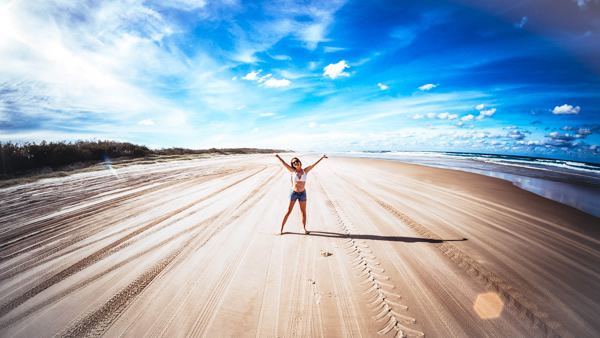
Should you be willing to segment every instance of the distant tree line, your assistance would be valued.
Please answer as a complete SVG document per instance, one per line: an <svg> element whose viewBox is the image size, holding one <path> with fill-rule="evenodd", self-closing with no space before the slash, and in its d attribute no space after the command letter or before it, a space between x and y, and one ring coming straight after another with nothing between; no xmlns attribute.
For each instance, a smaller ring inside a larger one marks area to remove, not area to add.
<svg viewBox="0 0 600 338"><path fill-rule="evenodd" d="M153 155L181 155L214 153L223 154L239 154L275 152L279 150L243 148L194 150L181 148L172 148L156 150L152 150L147 147L124 142L106 141L78 141L73 143L59 142L47 142L43 141L39 144L33 143L18 144L10 142L4 143L0 142L0 168L1 172L0 179L18 176L34 171L46 168L57 169L77 163L96 163L107 159L126 158L141 158Z"/></svg>

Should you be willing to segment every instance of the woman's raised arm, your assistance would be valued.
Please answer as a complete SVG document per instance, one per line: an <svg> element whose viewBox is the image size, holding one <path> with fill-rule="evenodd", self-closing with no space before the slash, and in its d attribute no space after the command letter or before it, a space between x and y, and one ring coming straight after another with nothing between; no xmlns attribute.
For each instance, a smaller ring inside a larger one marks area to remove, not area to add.
<svg viewBox="0 0 600 338"><path fill-rule="evenodd" d="M279 155L275 153L275 154L272 155L277 158L282 164L287 170L291 172L296 171L293 168L284 161L283 160Z"/></svg>
<svg viewBox="0 0 600 338"><path fill-rule="evenodd" d="M316 166L322 159L327 158L328 158L327 155L323 155L321 158L311 165L305 168L304 171L307 173L315 167L313 166Z"/></svg>

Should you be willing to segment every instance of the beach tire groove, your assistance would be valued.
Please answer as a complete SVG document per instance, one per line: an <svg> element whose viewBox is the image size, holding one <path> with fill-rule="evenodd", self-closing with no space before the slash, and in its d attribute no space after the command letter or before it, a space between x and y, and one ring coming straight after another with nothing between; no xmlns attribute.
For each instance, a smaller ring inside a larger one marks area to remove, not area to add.
<svg viewBox="0 0 600 338"><path fill-rule="evenodd" d="M97 309L88 314L61 333L57 336L64 337L93 336L101 336L129 305L133 303L134 299L138 297L163 271L181 255L187 247L196 240L202 232L199 232L190 238L182 245L168 255L111 298ZM208 227L213 229L207 238L202 237L202 245L232 222L226 222L216 227ZM232 184L210 195L217 194L263 171L265 168Z"/></svg>
<svg viewBox="0 0 600 338"><path fill-rule="evenodd" d="M563 329L559 323L555 321L550 322L546 313L539 311L537 306L523 297L524 296L507 283L503 282L501 278L482 265L456 246L447 242L433 243L440 251L454 262L470 276L474 276L474 279L480 283L486 288L494 291L504 300L505 304L511 304L507 308L512 310L518 317L523 319L533 327L540 330L546 337L574 336ZM422 236L428 239L442 241L441 237L387 203L359 187L353 184L356 188L360 190L401 221Z"/></svg>
<svg viewBox="0 0 600 338"><path fill-rule="evenodd" d="M177 261L183 261L206 244L209 240L223 229L232 223L235 218L235 214L244 213L250 206L248 202L253 201L252 197L259 191L255 189L242 203L237 209L232 212L222 212L212 217L208 226L203 226L204 230L200 235L195 242L188 246L188 249L177 257ZM180 310L184 305L192 294L193 289L191 286L188 288L181 288L179 292L172 298L161 314L149 329L149 336L154 337L164 336L166 331L178 314L180 314ZM129 323L120 323L121 328L117 328L113 331L119 332L123 335L127 335L127 332L135 322L138 316L142 315L144 311L138 311L138 314L131 319ZM168 268L173 269L177 266L178 262L173 261ZM239 208L243 205L247 206L240 212ZM209 273L211 269L206 269L204 273ZM267 180L273 179L271 175ZM262 195L257 198L262 198Z"/></svg>
<svg viewBox="0 0 600 338"><path fill-rule="evenodd" d="M95 281L116 270L162 247L183 236L188 235L199 228L205 228L207 224L209 224L216 220L218 216L214 216L190 228L185 230L178 234L170 237L152 246L147 249L132 256L120 262L113 265L109 268L65 290L43 302L29 309L25 312L7 321L0 324L0 329L3 329L21 320L34 313L55 303Z"/></svg>
<svg viewBox="0 0 600 338"><path fill-rule="evenodd" d="M245 177L207 196L191 203L168 214L159 218L147 225L138 229L119 239L63 270L59 272L20 295L1 305L0 306L0 317L4 316L10 311L34 296L74 274L82 270L96 262L104 258L109 254L114 253L112 249L159 224L164 221L223 191L228 189L250 178L266 169L266 165L264 167L251 175Z"/></svg>
<svg viewBox="0 0 600 338"><path fill-rule="evenodd" d="M348 236L347 246L345 244L346 252L354 269L357 273L356 276L363 279L359 284L368 286L364 293L366 295L373 295L367 303L375 315L371 316L375 321L379 322L383 321L384 325L377 333L384 336L393 330L397 331L395 335L402 337L423 337L424 333L406 326L407 325L417 323L415 319L403 315L399 315L397 311L391 311L395 308L407 311L408 307L401 305L396 302L390 301L390 298L396 299L400 299L400 295L393 293L386 289L395 289L395 285L380 281L383 280L389 281L390 277L383 275L385 269L378 267L380 263L366 242L357 240L352 237L351 233L358 231L341 206L327 197L326 203L337 220L338 226L343 233Z"/></svg>

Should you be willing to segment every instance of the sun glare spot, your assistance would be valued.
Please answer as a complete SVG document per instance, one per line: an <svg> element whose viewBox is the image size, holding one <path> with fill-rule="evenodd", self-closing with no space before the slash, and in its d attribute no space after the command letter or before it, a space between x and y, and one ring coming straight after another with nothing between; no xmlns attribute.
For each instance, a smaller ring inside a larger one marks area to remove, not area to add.
<svg viewBox="0 0 600 338"><path fill-rule="evenodd" d="M479 294L476 299L473 306L474 310L480 318L485 319L491 319L499 317L503 309L504 303L497 294L493 292Z"/></svg>

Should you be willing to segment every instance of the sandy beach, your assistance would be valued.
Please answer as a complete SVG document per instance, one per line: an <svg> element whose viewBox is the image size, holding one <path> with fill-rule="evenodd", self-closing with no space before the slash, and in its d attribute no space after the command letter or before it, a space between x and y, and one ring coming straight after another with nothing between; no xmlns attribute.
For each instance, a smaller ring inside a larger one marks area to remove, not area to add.
<svg viewBox="0 0 600 338"><path fill-rule="evenodd" d="M392 337L396 336L459 337L600 337L600 219L575 209L519 189L507 181L463 172L378 160L332 158L322 161L309 175L307 183L308 236L303 234L298 206L293 210L282 236L276 235L288 204L290 176L272 155L242 155L121 168L115 172L104 170L0 189L0 337L96 336L155 337ZM305 166L317 160L318 154L299 154ZM287 162L293 154L281 154Z"/></svg>

